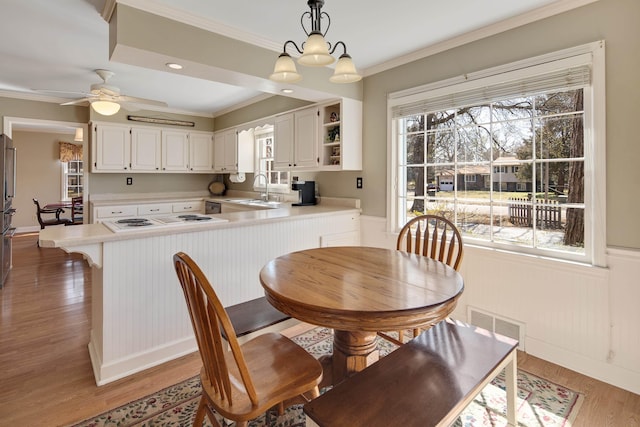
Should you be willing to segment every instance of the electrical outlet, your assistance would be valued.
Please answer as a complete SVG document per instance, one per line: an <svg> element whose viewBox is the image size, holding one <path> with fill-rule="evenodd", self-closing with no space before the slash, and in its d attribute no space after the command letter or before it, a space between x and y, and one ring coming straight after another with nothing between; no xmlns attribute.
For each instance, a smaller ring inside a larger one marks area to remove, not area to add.
<svg viewBox="0 0 640 427"><path fill-rule="evenodd" d="M357 177L356 180L356 188L361 189L363 188L363 178L361 177Z"/></svg>
<svg viewBox="0 0 640 427"><path fill-rule="evenodd" d="M132 177L127 177L126 180L126 185L132 185Z"/></svg>

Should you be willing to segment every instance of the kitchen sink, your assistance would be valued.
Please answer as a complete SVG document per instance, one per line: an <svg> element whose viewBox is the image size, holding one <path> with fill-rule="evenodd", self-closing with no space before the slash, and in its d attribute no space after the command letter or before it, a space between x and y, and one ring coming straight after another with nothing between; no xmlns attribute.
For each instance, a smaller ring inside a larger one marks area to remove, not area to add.
<svg viewBox="0 0 640 427"><path fill-rule="evenodd" d="M276 201L266 201L259 199L228 199L223 201L227 202L244 205L259 207L272 208L276 208L280 207L284 203Z"/></svg>

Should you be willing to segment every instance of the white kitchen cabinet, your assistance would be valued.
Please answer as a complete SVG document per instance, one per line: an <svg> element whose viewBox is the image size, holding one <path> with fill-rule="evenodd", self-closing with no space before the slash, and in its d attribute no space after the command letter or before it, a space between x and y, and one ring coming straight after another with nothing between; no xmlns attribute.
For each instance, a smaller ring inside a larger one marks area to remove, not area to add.
<svg viewBox="0 0 640 427"><path fill-rule="evenodd" d="M118 218L129 217L133 217L137 216L138 210L136 205L116 205L112 206L101 206L97 207L92 210L94 214L93 222L98 222L109 219Z"/></svg>
<svg viewBox="0 0 640 427"><path fill-rule="evenodd" d="M183 172L208 173L213 172L213 132L175 130L156 127L132 126L107 123L94 123L92 129L92 172L127 172L132 171L141 173L162 172Z"/></svg>
<svg viewBox="0 0 640 427"><path fill-rule="evenodd" d="M223 131L214 133L214 171L224 173L233 172L237 172L237 151L236 147L237 139L237 134L235 128Z"/></svg>
<svg viewBox="0 0 640 427"><path fill-rule="evenodd" d="M213 169L213 134L209 132L190 132L188 136L189 154L189 171L202 171L211 172Z"/></svg>
<svg viewBox="0 0 640 427"><path fill-rule="evenodd" d="M362 101L344 98L338 101L326 104L320 105L320 131L321 135L320 146L320 170L362 170Z"/></svg>
<svg viewBox="0 0 640 427"><path fill-rule="evenodd" d="M254 142L252 138L241 138L238 134L235 128L221 131L214 133L214 144L213 163L214 171L220 173L253 172L253 146Z"/></svg>
<svg viewBox="0 0 640 427"><path fill-rule="evenodd" d="M184 131L168 130L162 130L162 171L178 171L185 172L189 170L189 155L188 132Z"/></svg>
<svg viewBox="0 0 640 427"><path fill-rule="evenodd" d="M164 214L172 214L172 204L166 203L153 203L151 204L145 204L137 206L137 216L148 216Z"/></svg>
<svg viewBox="0 0 640 427"><path fill-rule="evenodd" d="M146 203L119 205L94 206L92 210L92 221L93 223L117 219L137 217L151 217L161 215L174 215L183 213L196 214L204 214L205 208L203 199L182 199L184 200L168 201L164 202L160 201L150 201Z"/></svg>
<svg viewBox="0 0 640 427"><path fill-rule="evenodd" d="M131 156L130 169L134 171L150 171L155 172L160 170L161 164L161 129L157 128L151 128L131 127Z"/></svg>
<svg viewBox="0 0 640 427"><path fill-rule="evenodd" d="M130 127L125 125L99 124L95 124L92 128L92 151L93 155L92 172L123 172L128 170L130 166L131 145L130 144Z"/></svg>
<svg viewBox="0 0 640 427"><path fill-rule="evenodd" d="M187 212L192 213L204 213L204 200L191 200L193 201L181 202L172 204L172 213L185 213Z"/></svg>
<svg viewBox="0 0 640 427"><path fill-rule="evenodd" d="M319 166L318 147L318 121L319 111L318 107L313 107L276 117L274 129L274 169L281 170L308 169L315 169Z"/></svg>

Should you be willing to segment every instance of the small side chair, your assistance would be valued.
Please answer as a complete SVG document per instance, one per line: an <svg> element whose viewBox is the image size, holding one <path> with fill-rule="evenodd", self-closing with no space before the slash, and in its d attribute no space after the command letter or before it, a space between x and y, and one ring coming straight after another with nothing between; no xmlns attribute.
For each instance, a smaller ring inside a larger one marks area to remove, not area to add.
<svg viewBox="0 0 640 427"><path fill-rule="evenodd" d="M322 365L301 347L279 333L265 333L240 345L226 311L203 272L187 254L180 252L173 256L175 270L182 287L196 337L203 364L200 376L203 391L193 426L201 427L206 414L213 426L220 427L214 412L226 419L235 421L237 427L246 426L248 422L275 406L280 414L284 413L285 406L301 396L307 402L319 395L318 385L322 378ZM223 330L228 341L228 347L222 336Z"/></svg>
<svg viewBox="0 0 640 427"><path fill-rule="evenodd" d="M404 225L397 238L396 249L403 251L420 255L443 262L458 271L463 257L463 244L461 235L454 223L444 217L426 214L413 218ZM397 345L404 344L405 331L397 331L398 339L384 332L378 332L379 336ZM418 336L422 329L416 328L411 331L414 338Z"/></svg>

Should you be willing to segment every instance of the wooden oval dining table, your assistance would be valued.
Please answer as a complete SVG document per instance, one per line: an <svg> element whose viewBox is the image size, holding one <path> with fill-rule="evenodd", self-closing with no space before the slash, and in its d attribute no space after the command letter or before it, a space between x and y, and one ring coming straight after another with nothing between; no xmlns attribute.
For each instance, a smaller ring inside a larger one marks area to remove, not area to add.
<svg viewBox="0 0 640 427"><path fill-rule="evenodd" d="M397 250L371 247L349 246L316 248L286 254L270 261L260 270L260 278L267 300L277 309L301 321L334 329L333 354L330 361L331 371L325 373L325 380L334 384L366 367L379 359L376 336L378 331L395 331L432 325L448 316L453 310L464 288L462 276L446 264L426 257Z"/></svg>

